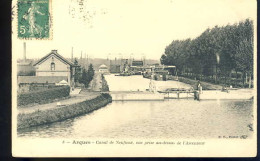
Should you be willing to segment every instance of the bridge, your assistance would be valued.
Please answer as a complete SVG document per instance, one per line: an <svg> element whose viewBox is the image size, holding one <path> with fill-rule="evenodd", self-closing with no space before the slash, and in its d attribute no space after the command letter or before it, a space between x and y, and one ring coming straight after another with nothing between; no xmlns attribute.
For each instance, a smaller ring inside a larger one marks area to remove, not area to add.
<svg viewBox="0 0 260 161"><path fill-rule="evenodd" d="M104 93L108 93L112 96L112 100L115 101L162 101L166 99L199 99L198 92L196 91L187 90L185 91L160 91L156 92L144 91L119 91L101 92Z"/></svg>

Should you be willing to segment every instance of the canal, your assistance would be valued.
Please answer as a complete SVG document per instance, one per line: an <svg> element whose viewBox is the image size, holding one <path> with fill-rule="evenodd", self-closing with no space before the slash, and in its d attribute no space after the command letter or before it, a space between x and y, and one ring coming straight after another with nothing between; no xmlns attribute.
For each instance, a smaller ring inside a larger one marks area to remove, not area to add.
<svg viewBox="0 0 260 161"><path fill-rule="evenodd" d="M229 100L217 101L212 100L206 101L195 101L191 99L173 99L175 100L155 101L115 101L105 107L88 114L64 121L22 130L18 131L18 136L23 137L38 137L47 138L52 137L59 138L59 137L84 138L148 138L158 139L163 138L185 138L214 139L220 136L252 136L254 130L251 128L253 121L253 102L239 100L233 101ZM149 88L149 79L145 79L140 76L133 76L125 77L110 75L105 75L106 79L109 85L110 91L144 91ZM155 83L160 88L172 87L189 88L189 85L180 82L172 81L159 81Z"/></svg>

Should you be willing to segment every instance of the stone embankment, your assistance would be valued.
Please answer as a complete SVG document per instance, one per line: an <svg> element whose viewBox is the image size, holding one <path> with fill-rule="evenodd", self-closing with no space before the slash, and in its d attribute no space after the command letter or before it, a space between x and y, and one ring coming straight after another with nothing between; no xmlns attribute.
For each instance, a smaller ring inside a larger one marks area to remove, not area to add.
<svg viewBox="0 0 260 161"><path fill-rule="evenodd" d="M30 127L42 125L51 123L61 121L78 116L89 113L102 107L103 107L112 102L112 97L108 94L100 94L100 95L90 100L87 100L73 104L70 104L62 107L43 110L38 110L34 112L30 113L19 113L17 117L17 129L29 128Z"/></svg>

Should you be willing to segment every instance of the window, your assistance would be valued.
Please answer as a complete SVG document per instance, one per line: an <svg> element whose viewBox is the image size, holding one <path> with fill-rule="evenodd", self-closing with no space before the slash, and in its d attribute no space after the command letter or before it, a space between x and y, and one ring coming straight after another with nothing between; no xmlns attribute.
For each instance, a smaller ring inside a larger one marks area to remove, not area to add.
<svg viewBox="0 0 260 161"><path fill-rule="evenodd" d="M51 65L51 71L54 71L55 69L55 63L52 62Z"/></svg>

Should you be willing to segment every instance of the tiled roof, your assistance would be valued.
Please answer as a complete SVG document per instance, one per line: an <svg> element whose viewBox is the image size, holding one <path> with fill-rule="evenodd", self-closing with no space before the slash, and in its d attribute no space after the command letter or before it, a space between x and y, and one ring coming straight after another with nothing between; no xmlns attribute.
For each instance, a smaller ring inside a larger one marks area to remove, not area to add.
<svg viewBox="0 0 260 161"><path fill-rule="evenodd" d="M27 84L32 83L47 83L45 82L52 83L58 83L63 80L68 81L66 76L18 76L18 84L23 83Z"/></svg>
<svg viewBox="0 0 260 161"><path fill-rule="evenodd" d="M59 59L67 64L72 65L70 66L74 66L74 64L60 55L60 54L57 53L57 50L52 50L51 53L48 54L35 63L34 66L46 60L47 60L48 57L52 55L58 56L56 57L59 58Z"/></svg>

